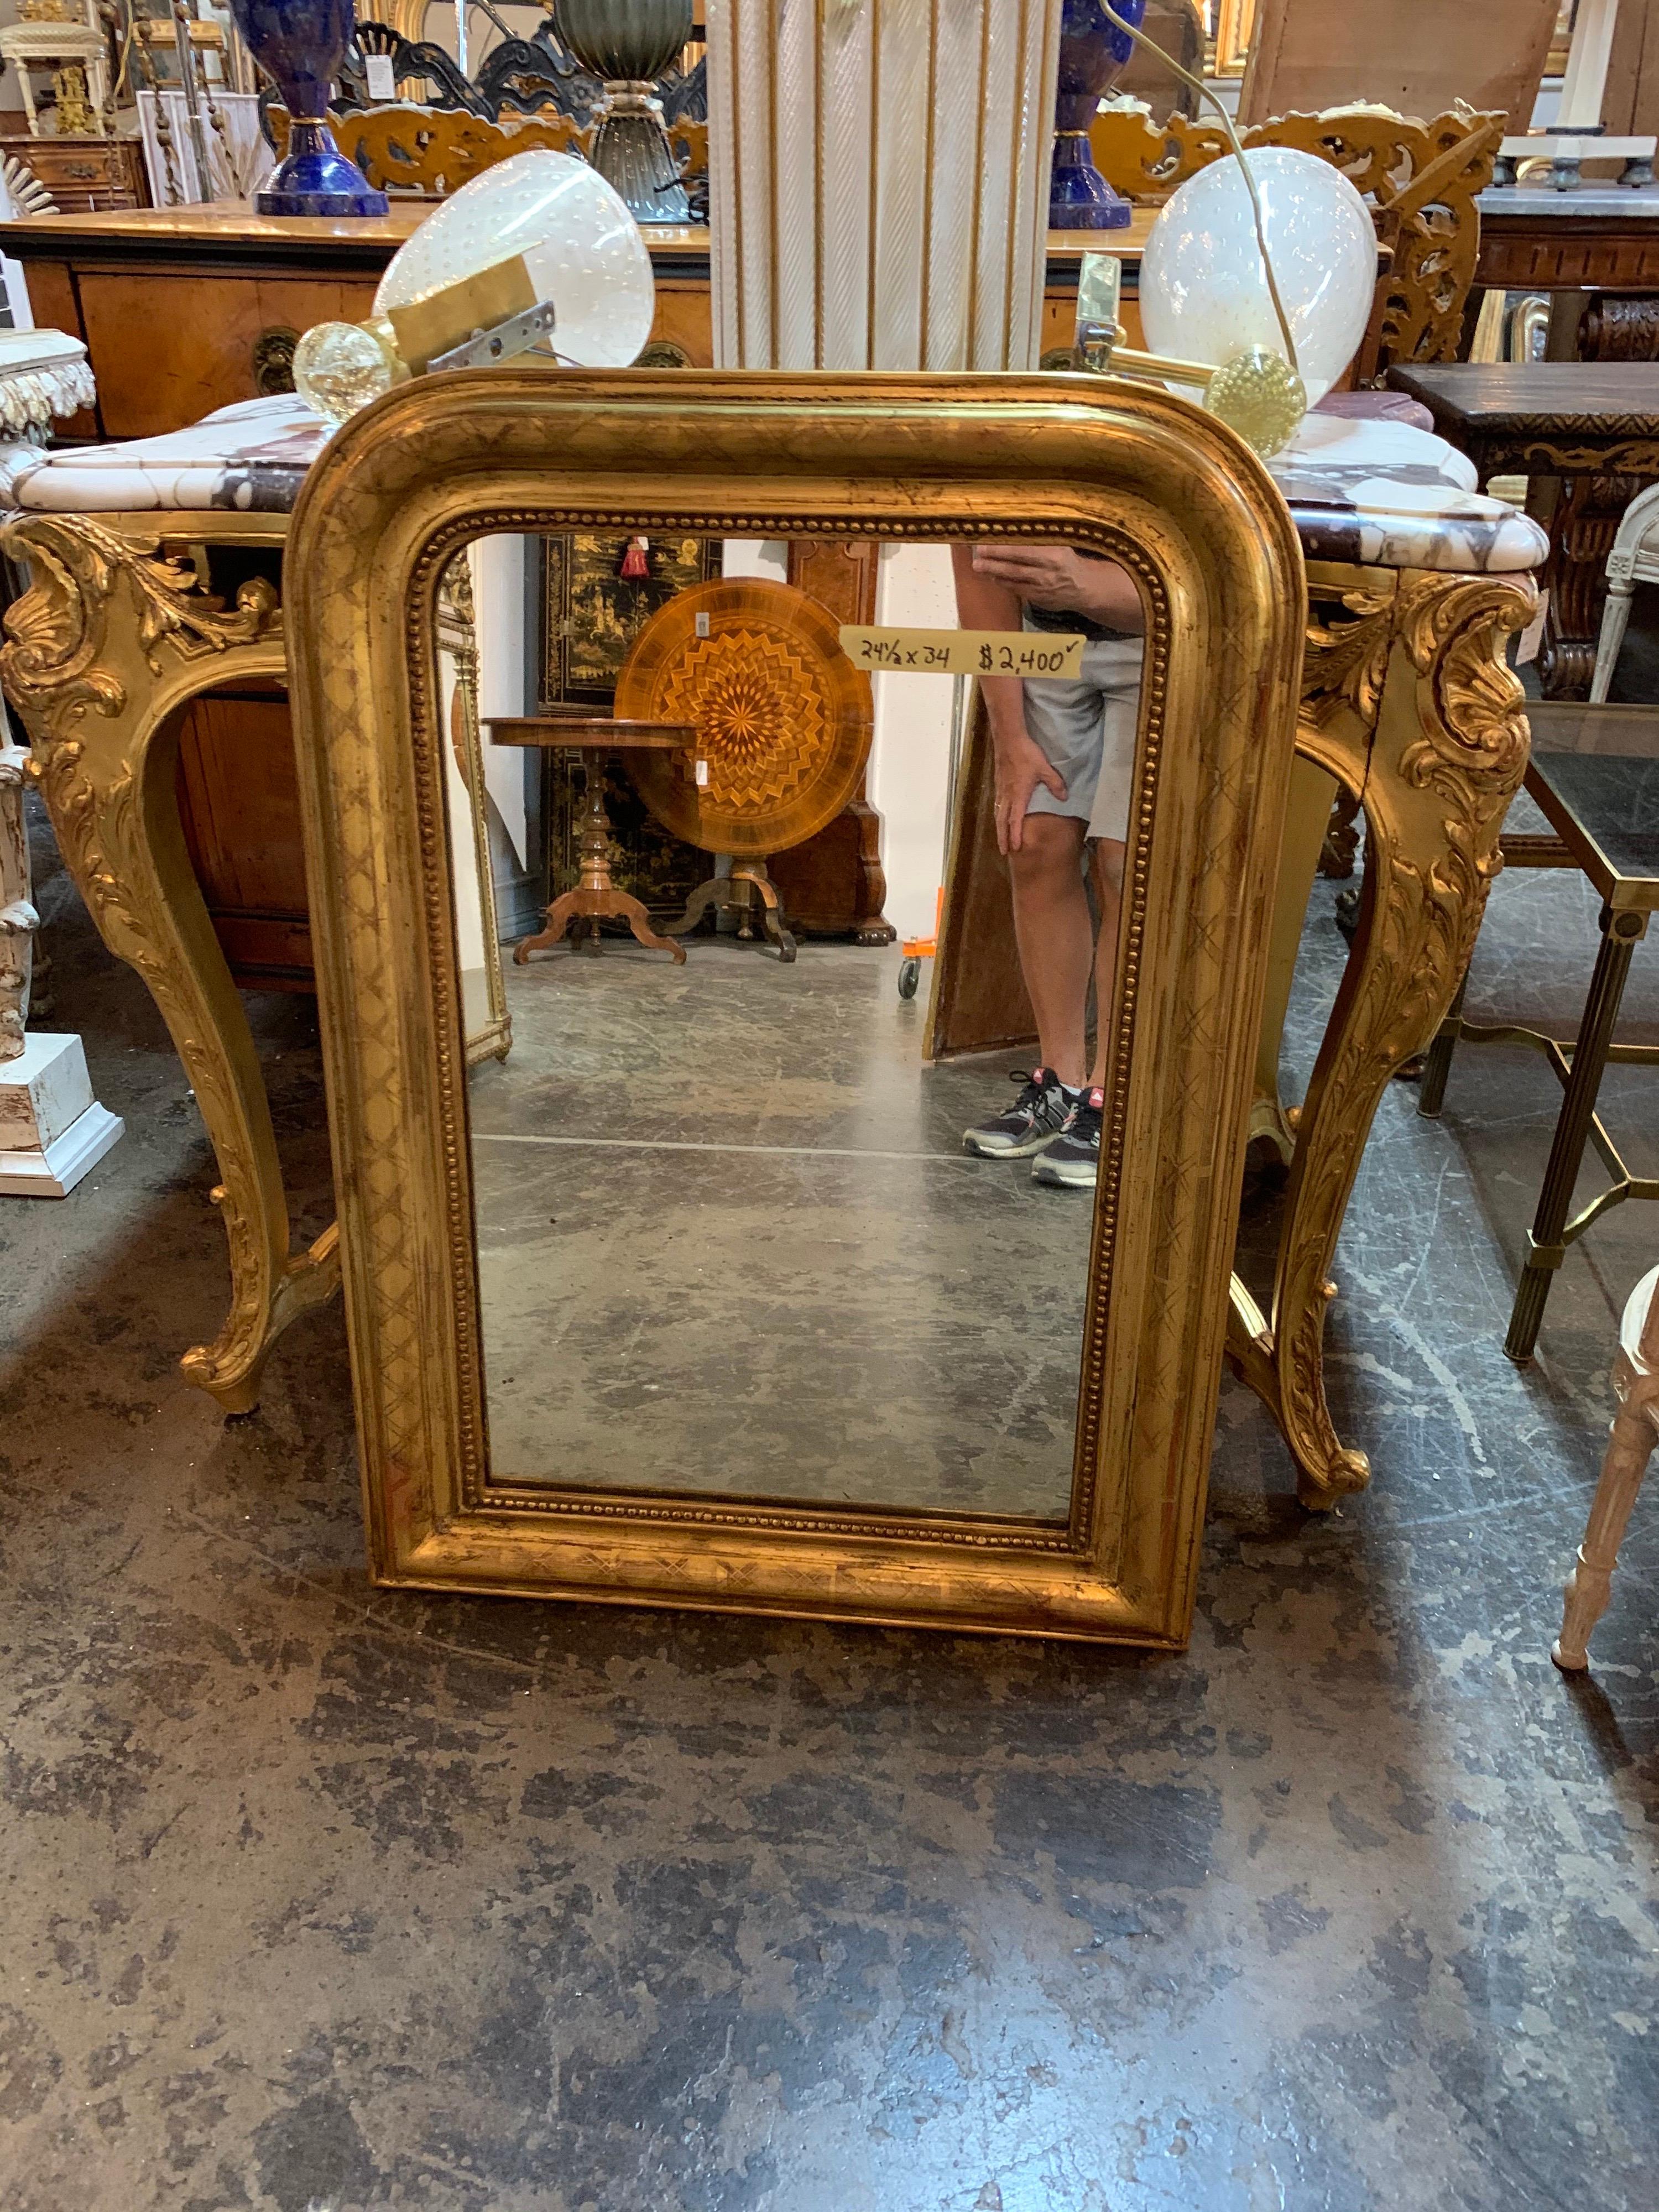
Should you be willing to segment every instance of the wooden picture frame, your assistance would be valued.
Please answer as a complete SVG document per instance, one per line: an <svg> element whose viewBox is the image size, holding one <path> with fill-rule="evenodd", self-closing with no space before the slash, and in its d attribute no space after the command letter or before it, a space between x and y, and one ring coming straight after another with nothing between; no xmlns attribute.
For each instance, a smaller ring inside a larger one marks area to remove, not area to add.
<svg viewBox="0 0 1659 2212"><path fill-rule="evenodd" d="M1213 75L1223 77L1242 76L1246 65L1255 23L1257 0L1213 0Z"/></svg>
<svg viewBox="0 0 1659 2212"><path fill-rule="evenodd" d="M306 480L289 538L291 676L372 1573L383 1583L1181 1645L1188 1637L1285 792L1296 731L1305 587L1291 517L1262 464L1216 418L1148 386L1036 377L563 372L526 362L410 383L344 425ZM466 1079L457 1020L455 933L434 708L436 579L471 538L575 528L763 538L1057 539L1117 558L1138 578L1148 617L1139 749L1091 1260L1069 1515L1054 1522L667 1491L521 1480L490 1465L481 1352Z"/></svg>
<svg viewBox="0 0 1659 2212"><path fill-rule="evenodd" d="M1255 29L1259 0L1209 0L1205 12L1210 28L1208 62L1209 73L1218 77L1238 77L1243 75ZM1557 0L1557 18L1544 68L1545 76L1559 76L1565 71L1578 0Z"/></svg>
<svg viewBox="0 0 1659 2212"><path fill-rule="evenodd" d="M1559 0L1400 0L1334 12L1326 0L1256 0L1237 112L1239 125L1253 125L1291 113L1314 113L1359 100L1380 105L1407 117L1431 119L1461 100L1476 110L1504 112L1511 133L1528 129L1557 28Z"/></svg>

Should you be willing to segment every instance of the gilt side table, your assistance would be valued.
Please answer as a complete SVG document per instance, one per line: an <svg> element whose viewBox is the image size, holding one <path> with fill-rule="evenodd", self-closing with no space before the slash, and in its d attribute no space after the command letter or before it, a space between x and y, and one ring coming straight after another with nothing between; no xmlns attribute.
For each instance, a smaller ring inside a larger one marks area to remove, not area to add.
<svg viewBox="0 0 1659 2212"><path fill-rule="evenodd" d="M1527 765L1528 734L1521 684L1506 663L1509 636L1531 619L1547 541L1536 522L1477 490L1474 465L1443 440L1405 422L1313 414L1270 466L1296 523L1306 563L1308 615L1300 720L1288 801L1250 1133L1277 1149L1289 1172L1270 1291L1261 1298L1234 1276L1228 1357L1272 1413L1296 1461L1303 1503L1328 1508L1370 1480L1366 1454L1338 1436L1326 1398L1322 1345L1338 1237L1374 1114L1395 1071L1429 1044L1464 970L1499 859L1499 830ZM965 747L926 1048L937 1056L1024 1046L1036 1030L1016 960L1006 862L996 853L989 735L981 714ZM1287 1111L1279 1098L1279 1048L1305 913L1334 799L1340 793L1364 813L1365 882L1358 929L1302 1104Z"/></svg>
<svg viewBox="0 0 1659 2212"><path fill-rule="evenodd" d="M214 1194L230 1248L231 1307L216 1339L184 1352L184 1372L232 1413L255 1405L270 1349L291 1319L331 1294L339 1279L336 1227L295 1249L267 1094L246 1016L190 859L178 799L180 710L210 693L286 684L280 568L291 509L327 427L291 394L227 408L185 431L126 446L76 448L40 459L16 477L0 544L30 586L7 613L0 678L32 741L33 765L66 866L110 950L137 969L155 997L184 1064L218 1164ZM480 780L475 672L468 664L470 584L458 559L440 596L439 648L453 680L454 792ZM478 901L483 985L466 1016L468 1060L506 1054L511 1036L489 901ZM489 881L483 810L474 809L472 851L456 839L457 880Z"/></svg>

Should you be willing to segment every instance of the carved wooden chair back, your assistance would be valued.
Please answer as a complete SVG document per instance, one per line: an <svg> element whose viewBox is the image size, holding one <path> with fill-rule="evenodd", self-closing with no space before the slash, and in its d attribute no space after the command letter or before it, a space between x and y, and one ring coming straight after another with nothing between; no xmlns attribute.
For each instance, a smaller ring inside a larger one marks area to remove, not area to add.
<svg viewBox="0 0 1659 2212"><path fill-rule="evenodd" d="M440 109L399 103L331 115L332 128L343 151L358 165L373 188L410 195L445 198L499 162L516 154L544 149L586 156L591 132L568 117L550 111L522 121L502 125L459 109ZM285 111L273 106L268 112L279 161L286 155L289 119Z"/></svg>
<svg viewBox="0 0 1659 2212"><path fill-rule="evenodd" d="M1659 484L1654 484L1633 498L1620 521L1607 562L1607 596L1604 608L1589 696L1592 704L1606 702L1628 622L1636 583L1659 581Z"/></svg>
<svg viewBox="0 0 1659 2212"><path fill-rule="evenodd" d="M1480 113L1460 104L1427 124L1370 107L1339 108L1317 116L1292 114L1251 127L1240 134L1244 146L1290 146L1328 160L1347 174L1370 205L1389 263L1379 278L1371 325L1355 364L1359 383L1377 382L1389 367L1457 357L1465 305L1474 276L1480 234L1476 196L1488 185L1506 123L1504 114ZM1090 134L1096 164L1117 190L1142 202L1163 202L1188 178L1231 151L1219 125L1176 115L1158 127L1139 111L1108 110L1097 116Z"/></svg>
<svg viewBox="0 0 1659 2212"><path fill-rule="evenodd" d="M546 148L589 159L593 129L549 106L522 118L498 122L459 108L436 108L402 101L379 106L331 113L331 122L338 143L376 190L444 198L500 161L519 154ZM687 183L708 173L708 124L685 118L668 125L670 143ZM289 118L285 110L273 106L268 112L279 161L286 155Z"/></svg>

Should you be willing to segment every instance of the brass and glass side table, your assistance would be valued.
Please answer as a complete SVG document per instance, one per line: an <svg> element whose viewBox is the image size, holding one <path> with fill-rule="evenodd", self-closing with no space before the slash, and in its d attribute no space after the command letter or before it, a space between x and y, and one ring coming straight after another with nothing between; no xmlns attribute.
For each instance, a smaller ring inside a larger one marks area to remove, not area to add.
<svg viewBox="0 0 1659 2212"><path fill-rule="evenodd" d="M1603 1214L1628 1198L1659 1199L1659 1179L1632 1176L1596 1109L1602 1074L1607 1064L1659 1065L1659 1047L1617 1043L1613 1037L1633 952L1659 902L1659 708L1553 702L1529 708L1533 752L1524 783L1557 833L1554 836L1506 836L1502 842L1506 866L1578 868L1601 895L1600 944L1576 1041L1559 1040L1522 1024L1468 1023L1462 1016L1462 985L1426 1059L1419 1111L1437 1118L1457 1041L1517 1043L1542 1053L1562 1085L1564 1094L1504 1348L1509 1358L1524 1364L1534 1353L1552 1282L1569 1248ZM1594 1146L1613 1181L1588 1204L1568 1218L1587 1143Z"/></svg>

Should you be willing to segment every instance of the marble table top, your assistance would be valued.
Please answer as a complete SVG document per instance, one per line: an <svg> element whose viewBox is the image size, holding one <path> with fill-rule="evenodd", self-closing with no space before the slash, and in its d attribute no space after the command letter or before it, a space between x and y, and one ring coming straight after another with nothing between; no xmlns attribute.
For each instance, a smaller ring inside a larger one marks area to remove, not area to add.
<svg viewBox="0 0 1659 2212"><path fill-rule="evenodd" d="M1512 216L1595 219L1612 217L1623 221L1659 220L1659 186L1630 187L1587 183L1569 190L1528 185L1489 186L1477 197L1476 204L1482 218ZM1547 157L1551 149L1550 141L1540 140L1535 151ZM1583 148L1589 158L1595 158L1593 146L1586 140Z"/></svg>
<svg viewBox="0 0 1659 2212"><path fill-rule="evenodd" d="M1506 502L1476 491L1476 469L1468 457L1438 436L1400 422L1313 414L1305 417L1291 445L1268 464L1296 521L1306 558L1391 568L1477 573L1510 573L1540 567L1548 553L1548 541L1541 526Z"/></svg>
<svg viewBox="0 0 1659 2212"><path fill-rule="evenodd" d="M1476 493L1474 465L1441 438L1399 422L1314 414L1306 418L1292 444L1269 465L1296 520L1308 559L1462 572L1513 572L1539 566L1548 550L1543 531L1505 502ZM24 509L58 512L224 511L281 513L291 509L307 470L326 441L326 425L294 395L279 395L228 406L183 430L130 443L64 451L19 473L12 497Z"/></svg>
<svg viewBox="0 0 1659 2212"><path fill-rule="evenodd" d="M279 514L291 511L307 470L325 444L329 426L294 393L259 398L220 410L182 429L144 440L60 451L17 475L11 495L15 504L27 510L75 513L219 510Z"/></svg>

